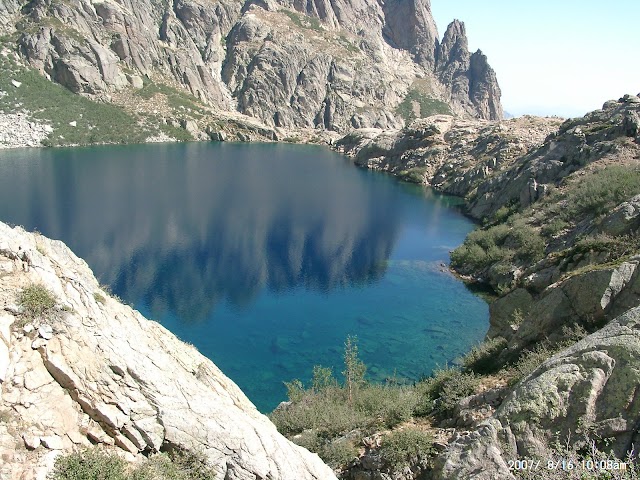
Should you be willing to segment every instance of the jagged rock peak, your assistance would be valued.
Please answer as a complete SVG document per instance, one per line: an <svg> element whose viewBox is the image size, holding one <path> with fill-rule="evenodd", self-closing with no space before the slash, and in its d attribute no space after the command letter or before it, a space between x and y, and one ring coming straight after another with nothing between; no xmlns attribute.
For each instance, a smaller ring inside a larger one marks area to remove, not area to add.
<svg viewBox="0 0 640 480"><path fill-rule="evenodd" d="M481 50L477 50L470 58L469 75L470 84L469 91L469 97L482 118L495 119L502 119L504 115L503 109L500 101L501 93L496 74L492 67L489 64L486 55L483 54Z"/></svg>
<svg viewBox="0 0 640 480"><path fill-rule="evenodd" d="M468 40L464 23L455 19L448 27L440 44L437 49L435 70L441 82L449 87L451 92L450 101L461 105L469 114L485 119L495 120L502 119L504 115L500 101L501 93L495 72L489 65L486 56L479 50L471 55L468 48Z"/></svg>
<svg viewBox="0 0 640 480"><path fill-rule="evenodd" d="M437 68L441 68L445 62L459 56L464 52L468 53L468 42L465 24L461 21L456 19L450 23L446 30L442 41L437 50Z"/></svg>
<svg viewBox="0 0 640 480"><path fill-rule="evenodd" d="M469 60L469 42L467 39L467 32L463 22L459 20L454 20L448 26L441 43L436 50L436 71L442 74L451 64L458 62L462 64L463 69Z"/></svg>
<svg viewBox="0 0 640 480"><path fill-rule="evenodd" d="M390 0L384 4L383 9L385 17L385 22L382 33L387 42L394 47L410 51L418 63L431 68L435 67L437 45L439 34L431 10L430 0Z"/></svg>

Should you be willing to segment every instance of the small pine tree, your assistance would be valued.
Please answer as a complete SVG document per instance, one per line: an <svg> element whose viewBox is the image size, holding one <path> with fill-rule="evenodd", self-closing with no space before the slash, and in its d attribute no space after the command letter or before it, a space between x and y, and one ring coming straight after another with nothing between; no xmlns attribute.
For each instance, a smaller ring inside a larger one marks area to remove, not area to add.
<svg viewBox="0 0 640 480"><path fill-rule="evenodd" d="M353 397L358 388L365 383L364 377L366 370L366 366L359 358L358 354L357 337L348 336L345 342L344 360L345 370L342 372L345 378L345 385L347 389L349 405L353 403Z"/></svg>
<svg viewBox="0 0 640 480"><path fill-rule="evenodd" d="M323 367L319 365L315 365L313 368L312 384L312 388L313 392L318 393L328 388L336 385L337 383L332 373L332 369L329 367Z"/></svg>

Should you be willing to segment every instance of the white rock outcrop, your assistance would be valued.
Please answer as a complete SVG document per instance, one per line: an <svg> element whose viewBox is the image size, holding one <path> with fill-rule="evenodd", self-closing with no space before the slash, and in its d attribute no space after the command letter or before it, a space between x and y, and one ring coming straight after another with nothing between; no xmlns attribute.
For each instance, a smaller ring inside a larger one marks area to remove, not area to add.
<svg viewBox="0 0 640 480"><path fill-rule="evenodd" d="M286 440L266 417L260 413L233 382L193 347L182 342L163 327L110 297L102 290L86 263L77 257L62 243L0 223L0 418L0 479L45 479L59 453L95 443L111 446L132 461L146 453L174 447L204 452L221 479L233 480L265 479L276 480L335 479L333 472L316 456ZM19 296L22 289L33 284L42 284L56 296L57 306L51 312L32 319L20 313Z"/></svg>

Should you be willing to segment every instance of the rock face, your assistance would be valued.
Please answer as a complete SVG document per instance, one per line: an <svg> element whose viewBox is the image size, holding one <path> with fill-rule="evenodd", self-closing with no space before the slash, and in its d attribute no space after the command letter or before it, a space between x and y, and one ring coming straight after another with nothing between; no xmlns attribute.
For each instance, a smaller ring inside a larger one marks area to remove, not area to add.
<svg viewBox="0 0 640 480"><path fill-rule="evenodd" d="M357 165L394 174L408 181L430 185L446 193L465 197L490 178L509 169L521 157L531 150L542 145L546 137L555 131L561 123L560 119L548 118L524 117L507 120L498 123L460 119L447 115L437 115L424 119L418 119L402 130L360 129L349 134L335 143L335 149L353 158Z"/></svg>
<svg viewBox="0 0 640 480"><path fill-rule="evenodd" d="M471 55L468 50L468 42L465 27L462 22L456 20L448 26L442 41L437 50L435 68L441 82L446 85L450 85L452 98L456 98L465 103L466 109L479 111L481 119L502 119L504 115L499 101L501 94L495 73L488 63L486 56L479 50Z"/></svg>
<svg viewBox="0 0 640 480"><path fill-rule="evenodd" d="M606 157L632 155L624 145L623 140L629 140L640 145L640 104L633 102L634 96L627 95L617 101L606 102L602 109L591 112L583 117L568 120L561 125L558 131L549 136L539 148L532 150L520 160L516 168L509 169L481 186L470 201L469 213L476 218L491 215L501 207L515 201L524 208L543 196L544 186L557 184L564 178L596 161Z"/></svg>
<svg viewBox="0 0 640 480"><path fill-rule="evenodd" d="M490 420L486 421L470 436L455 442L439 459L436 478L476 478L513 478L507 467L506 460L518 458L548 457L549 445L555 442L572 446L585 441L583 433L591 432L593 438L608 439L608 446L621 459L638 443L637 425L640 418L640 405L636 393L640 368L640 308L636 307L617 318L602 329L549 359L522 381L505 400ZM484 459L480 476L477 469L479 458Z"/></svg>
<svg viewBox="0 0 640 480"><path fill-rule="evenodd" d="M139 88L153 81L180 86L201 100L221 110L236 110L275 127L307 127L341 131L354 127L398 128L404 124L409 106L418 97L447 104L453 113L488 119L501 119L500 90L494 73L481 52L469 53L463 23L454 21L440 44L428 0L392 0L383 4L373 0L302 1L296 0L225 0L117 1L97 2L86 0L63 2L13 0L0 6L3 28L19 35L15 46L23 57L48 77L75 92L106 100L113 92Z"/></svg>
<svg viewBox="0 0 640 480"><path fill-rule="evenodd" d="M142 317L139 313L111 298L102 291L85 262L77 258L64 244L0 223L0 412L3 420L0 424L0 478L44 479L58 453L95 443L111 446L131 460L144 454L175 448L203 451L222 479L333 479L333 473L317 456L291 443L279 434L266 417L260 414L233 382L223 375L214 364L159 325ZM26 316L18 298L23 289L34 284L44 285L56 297L56 307L41 315Z"/></svg>

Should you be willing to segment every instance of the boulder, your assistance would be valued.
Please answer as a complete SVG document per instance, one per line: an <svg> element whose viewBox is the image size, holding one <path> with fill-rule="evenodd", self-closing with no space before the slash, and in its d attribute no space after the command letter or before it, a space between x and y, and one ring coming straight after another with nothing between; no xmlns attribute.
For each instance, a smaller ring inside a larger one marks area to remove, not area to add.
<svg viewBox="0 0 640 480"><path fill-rule="evenodd" d="M621 315L601 329L547 360L519 383L500 405L492 417L479 425L474 431L451 442L447 450L438 457L433 474L434 479L480 478L493 479L513 479L507 465L507 460L540 458L543 462L553 457L553 445L590 449L594 440L596 447L610 449L619 458L623 458L639 441L637 426L640 421L640 402L637 397L637 387L640 382L640 307L636 307Z"/></svg>

